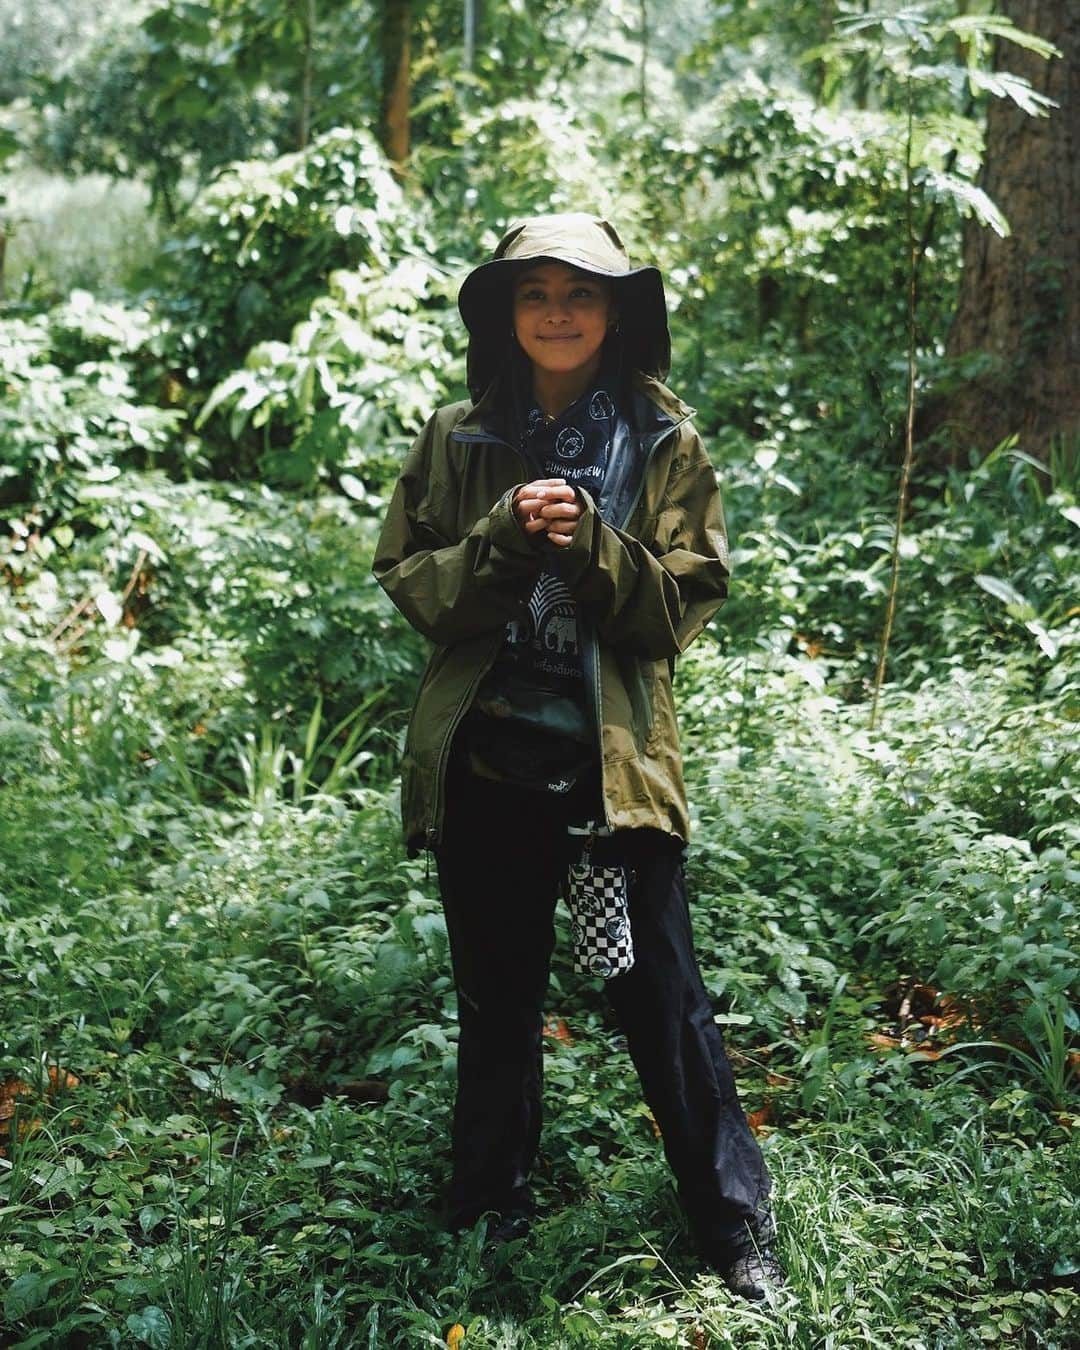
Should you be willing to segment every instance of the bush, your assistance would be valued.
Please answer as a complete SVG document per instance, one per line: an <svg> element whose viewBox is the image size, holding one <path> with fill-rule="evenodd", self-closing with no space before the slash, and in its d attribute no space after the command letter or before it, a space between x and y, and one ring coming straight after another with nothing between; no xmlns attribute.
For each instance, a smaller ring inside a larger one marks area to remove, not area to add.
<svg viewBox="0 0 1080 1350"><path fill-rule="evenodd" d="M148 759L182 774L206 775L211 795L242 781L237 748L266 729L304 764L303 792L328 772L352 733L354 751L363 746L364 779L391 771L399 732L424 655L424 643L398 616L369 573L376 524L342 495L291 501L269 491L171 483L162 473L128 474L82 485L76 503L84 525L79 537L63 524L43 536L16 537L5 555L11 580L0 607L13 649L8 669L16 707L35 706L42 716L60 716L83 728L73 739L88 774L114 764L123 778ZM347 717L350 728L327 741L329 731ZM87 701L77 718L59 712ZM317 734L318 755L304 741Z"/></svg>
<svg viewBox="0 0 1080 1350"><path fill-rule="evenodd" d="M293 326L304 318L313 300L325 291L332 271L366 266L383 271L406 254L423 253L426 242L418 203L406 200L373 137L364 130L338 127L317 136L306 149L271 161L255 160L232 164L201 192L189 210L182 229L165 246L174 276L183 282L165 295L168 312L185 336L175 363L186 381L206 390L241 363L247 350L260 341L285 341Z"/></svg>
<svg viewBox="0 0 1080 1350"><path fill-rule="evenodd" d="M0 468L0 500L28 507L32 513L67 522L92 484L108 482L120 473L122 465L143 465L174 450L182 413L142 402L140 390L160 369L158 355L163 339L162 325L147 311L99 302L86 292L76 291L61 305L37 318L0 321L0 366L5 380L0 394L0 434L7 452Z"/></svg>
<svg viewBox="0 0 1080 1350"><path fill-rule="evenodd" d="M313 302L308 319L297 325L288 342L261 342L249 352L243 367L218 384L198 416L197 427L227 414L229 437L245 446L261 477L271 482L310 489L322 477L333 473L358 501L367 501L369 491L390 487L396 477L404 444L418 431L434 407L446 400L450 384L464 385L464 365L449 354L460 323L447 305L445 281L432 264L411 257L383 271L370 267L331 273L328 293Z"/></svg>
<svg viewBox="0 0 1080 1350"><path fill-rule="evenodd" d="M158 230L149 212L147 194L136 182L112 180L96 173L73 179L27 169L7 178L0 187L0 200L6 195L13 227L5 257L5 294L23 304L54 305L74 290L88 291L102 298L117 297L133 284L138 273L150 264L159 249Z"/></svg>

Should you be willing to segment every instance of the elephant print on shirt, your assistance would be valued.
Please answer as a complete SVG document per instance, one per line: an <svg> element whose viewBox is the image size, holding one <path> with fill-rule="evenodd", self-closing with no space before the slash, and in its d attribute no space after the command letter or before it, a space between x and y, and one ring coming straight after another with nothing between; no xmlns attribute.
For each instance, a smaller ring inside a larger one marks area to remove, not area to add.
<svg viewBox="0 0 1080 1350"><path fill-rule="evenodd" d="M569 652L576 653L578 649L577 623L573 613L565 613L557 609L549 612L545 620L542 632L538 635L545 650L557 652L561 655Z"/></svg>
<svg viewBox="0 0 1080 1350"><path fill-rule="evenodd" d="M560 579L549 573L542 573L530 598L527 615L513 619L507 625L506 640L512 647L529 643L539 655L577 656L579 649L575 602L569 590Z"/></svg>

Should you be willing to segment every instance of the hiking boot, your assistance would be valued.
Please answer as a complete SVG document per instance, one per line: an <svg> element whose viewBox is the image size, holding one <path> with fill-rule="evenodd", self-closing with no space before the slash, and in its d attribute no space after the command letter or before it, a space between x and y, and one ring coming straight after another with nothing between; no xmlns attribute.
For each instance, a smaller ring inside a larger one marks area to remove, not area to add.
<svg viewBox="0 0 1080 1350"><path fill-rule="evenodd" d="M505 1214L490 1212L486 1218L486 1227L480 1258L481 1267L489 1274L496 1277L509 1275L513 1263L521 1251L521 1245L530 1232L531 1224L530 1215L511 1211Z"/></svg>
<svg viewBox="0 0 1080 1350"><path fill-rule="evenodd" d="M510 1242L525 1238L529 1234L531 1225L529 1215L512 1212L504 1216L493 1216L485 1241L485 1248L490 1249L497 1249Z"/></svg>
<svg viewBox="0 0 1080 1350"><path fill-rule="evenodd" d="M755 1248L751 1247L720 1269L720 1273L730 1291L737 1296L753 1301L761 1301L786 1284L783 1268L770 1247Z"/></svg>

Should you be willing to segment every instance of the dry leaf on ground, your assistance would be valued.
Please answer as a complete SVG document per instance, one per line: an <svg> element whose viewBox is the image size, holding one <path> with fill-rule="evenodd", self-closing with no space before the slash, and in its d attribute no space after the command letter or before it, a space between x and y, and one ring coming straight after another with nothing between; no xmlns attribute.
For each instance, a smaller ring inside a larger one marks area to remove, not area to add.
<svg viewBox="0 0 1080 1350"><path fill-rule="evenodd" d="M543 1035L560 1043L568 1046L574 1043L566 1021L562 1018L552 1018L544 1020Z"/></svg>
<svg viewBox="0 0 1080 1350"><path fill-rule="evenodd" d="M760 1109L747 1113L747 1119L752 1131L756 1134L772 1120L772 1102L766 1102Z"/></svg>

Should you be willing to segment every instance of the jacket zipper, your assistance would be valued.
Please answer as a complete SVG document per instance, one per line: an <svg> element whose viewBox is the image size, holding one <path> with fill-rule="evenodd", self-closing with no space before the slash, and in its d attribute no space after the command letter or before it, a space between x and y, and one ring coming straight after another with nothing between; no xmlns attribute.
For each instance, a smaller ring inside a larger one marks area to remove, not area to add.
<svg viewBox="0 0 1080 1350"><path fill-rule="evenodd" d="M588 623L588 633L591 653L592 679L596 725L600 742L601 798L605 826L610 830L614 829L608 811L607 796L604 790L604 761L602 737L602 702L600 680L599 644L594 624ZM646 473L659 446L690 418L684 417L661 432L650 448L640 474L636 493L618 528L625 530L643 495Z"/></svg>

